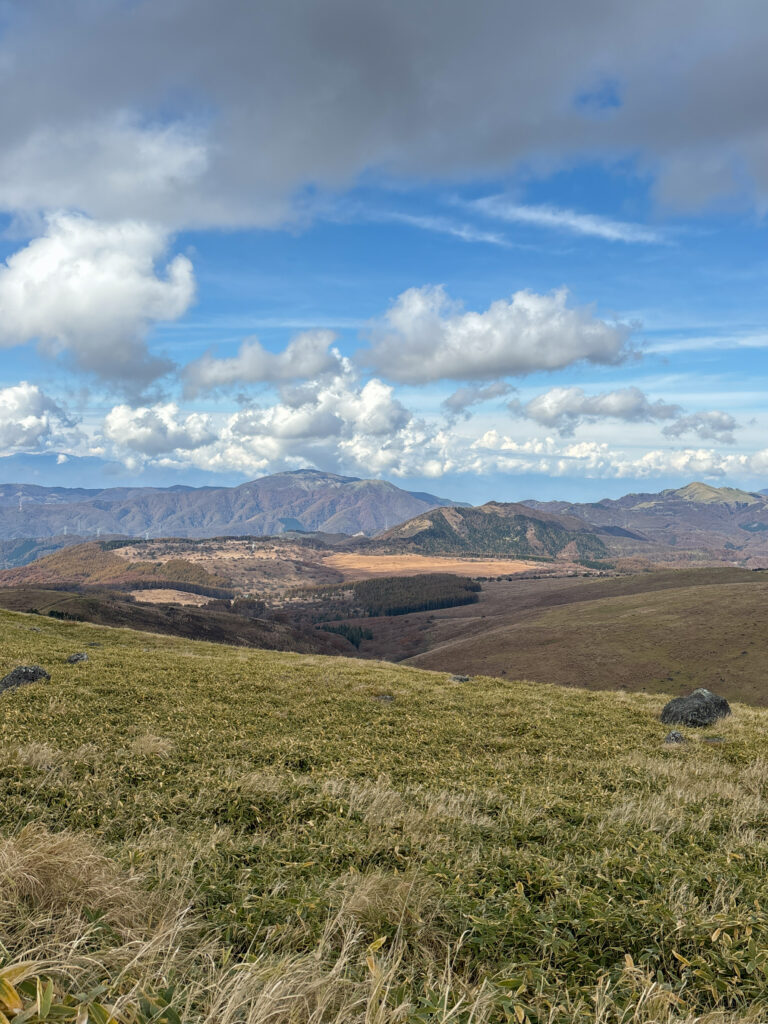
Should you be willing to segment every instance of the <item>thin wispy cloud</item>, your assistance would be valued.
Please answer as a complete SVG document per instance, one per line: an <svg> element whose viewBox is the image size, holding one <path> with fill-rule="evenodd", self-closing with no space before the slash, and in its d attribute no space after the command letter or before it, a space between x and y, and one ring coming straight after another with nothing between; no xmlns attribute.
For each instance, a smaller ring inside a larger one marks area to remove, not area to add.
<svg viewBox="0 0 768 1024"><path fill-rule="evenodd" d="M468 224L454 221L444 217L427 215L415 215L394 211L379 215L379 220L398 222L424 230L453 236L467 242L484 243L508 248L519 247L501 234L482 230Z"/></svg>
<svg viewBox="0 0 768 1024"><path fill-rule="evenodd" d="M640 224L615 220L595 214L580 212L547 204L529 205L515 203L501 194L474 200L471 204L472 208L487 216L503 220L510 223L528 224L549 229L564 231L574 234L599 238L608 241L635 244L666 244L668 240L663 233Z"/></svg>
<svg viewBox="0 0 768 1024"><path fill-rule="evenodd" d="M768 334L755 334L744 336L704 336L672 339L652 343L643 347L643 351L648 354L669 354L710 350L755 349L768 348Z"/></svg>

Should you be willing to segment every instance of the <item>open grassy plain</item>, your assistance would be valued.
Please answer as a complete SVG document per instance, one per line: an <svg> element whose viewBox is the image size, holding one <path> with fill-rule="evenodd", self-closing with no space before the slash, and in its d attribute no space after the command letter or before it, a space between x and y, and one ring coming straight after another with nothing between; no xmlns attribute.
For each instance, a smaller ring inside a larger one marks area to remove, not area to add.
<svg viewBox="0 0 768 1024"><path fill-rule="evenodd" d="M456 683L447 675L387 664L246 650L0 611L0 675L20 662L48 667L53 679L0 695L0 1000L43 1010L50 998L64 1006L57 1019L205 1022L209 1024L372 1024L507 1021L557 1024L637 1022L758 1022L768 1017L768 711L740 706L715 730L722 743L691 732L684 746L664 746L660 696L598 693L488 677ZM89 662L70 666L67 655L88 650Z"/></svg>

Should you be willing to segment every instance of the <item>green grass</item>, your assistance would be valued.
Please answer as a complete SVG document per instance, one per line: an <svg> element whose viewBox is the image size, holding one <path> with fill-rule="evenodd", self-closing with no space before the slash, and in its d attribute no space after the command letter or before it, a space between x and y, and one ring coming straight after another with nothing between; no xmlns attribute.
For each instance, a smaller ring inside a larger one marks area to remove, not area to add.
<svg viewBox="0 0 768 1024"><path fill-rule="evenodd" d="M53 680L0 695L0 951L8 961L28 957L50 961L79 987L106 982L111 998L172 987L183 1021L317 1022L472 1021L590 1022L687 1020L718 1009L718 1020L762 1020L768 1012L768 768L765 737L768 712L741 706L715 730L725 742L710 745L693 733L683 747L665 747L659 697L575 691L485 677L454 684L447 675L385 664L237 649L2 612L0 616L0 675L20 662L45 665ZM66 871L51 868L51 835L71 845ZM68 666L67 654L88 648L90 662Z"/></svg>

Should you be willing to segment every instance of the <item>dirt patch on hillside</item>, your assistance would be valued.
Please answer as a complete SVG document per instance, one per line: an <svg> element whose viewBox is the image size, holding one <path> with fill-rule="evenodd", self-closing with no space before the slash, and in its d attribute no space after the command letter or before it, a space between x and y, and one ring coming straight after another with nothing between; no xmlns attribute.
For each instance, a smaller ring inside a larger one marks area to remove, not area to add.
<svg viewBox="0 0 768 1024"><path fill-rule="evenodd" d="M210 597L172 589L143 589L130 592L132 597L139 603L152 604L161 604L170 603L200 607L211 601Z"/></svg>

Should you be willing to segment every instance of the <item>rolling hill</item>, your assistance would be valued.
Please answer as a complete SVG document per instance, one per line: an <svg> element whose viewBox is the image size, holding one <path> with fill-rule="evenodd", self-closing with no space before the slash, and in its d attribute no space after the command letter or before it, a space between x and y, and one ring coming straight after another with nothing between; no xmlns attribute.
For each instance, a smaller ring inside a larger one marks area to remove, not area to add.
<svg viewBox="0 0 768 1024"><path fill-rule="evenodd" d="M93 535L206 537L225 535L271 535L293 530L354 534L373 534L430 509L454 502L426 493L405 491L386 481L357 479L309 470L275 474L235 487L114 488L102 490L74 489L11 484L0 485L0 539L43 538L68 533L84 536Z"/></svg>
<svg viewBox="0 0 768 1024"><path fill-rule="evenodd" d="M618 499L606 499L594 503L582 504L556 501L542 502L530 499L522 504L540 511L575 517L596 528L617 527L637 536L634 544L630 538L621 543L624 552L645 555L656 560L684 560L695 557L751 567L768 566L768 496L727 487L718 488L704 483L694 482L683 487L655 493L630 494Z"/></svg>
<svg viewBox="0 0 768 1024"><path fill-rule="evenodd" d="M408 552L436 555L499 556L552 560L557 559L579 562L595 562L608 558L608 551L596 528L591 527L579 519L537 510L522 505L492 502L476 508L441 508L427 512L378 535L373 541L361 542L361 549L391 553Z"/></svg>
<svg viewBox="0 0 768 1024"><path fill-rule="evenodd" d="M741 569L716 568L659 571L609 579L484 582L478 605L434 613L428 623L425 614L392 625L365 620L379 644L361 644L362 653L373 657L406 656L408 664L425 668L531 679L592 689L681 694L702 685L730 698L768 707L768 689L764 665L768 631L768 574ZM400 641L410 636L418 646L410 651Z"/></svg>
<svg viewBox="0 0 768 1024"><path fill-rule="evenodd" d="M0 571L0 587L33 586L75 588L112 588L126 590L156 587L183 589L219 597L219 591L231 591L231 579L211 572L183 558L171 558L162 562L154 560L129 561L114 553L108 543L93 541L58 550L22 567Z"/></svg>

